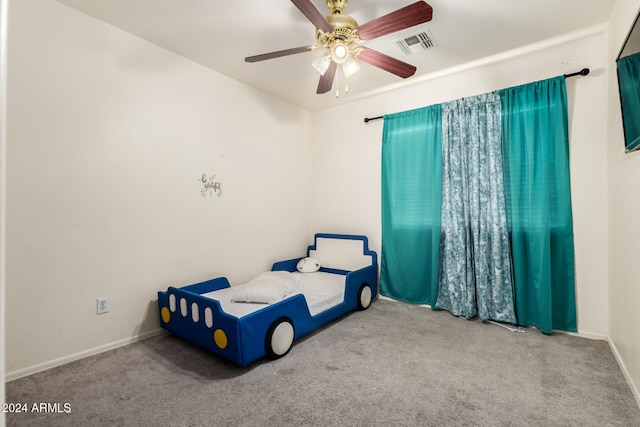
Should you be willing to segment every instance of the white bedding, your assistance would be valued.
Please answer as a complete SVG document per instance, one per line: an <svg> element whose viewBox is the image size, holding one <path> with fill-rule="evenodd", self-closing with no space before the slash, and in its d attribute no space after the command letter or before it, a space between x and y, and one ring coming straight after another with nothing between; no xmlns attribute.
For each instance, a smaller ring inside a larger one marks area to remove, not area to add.
<svg viewBox="0 0 640 427"><path fill-rule="evenodd" d="M322 272L304 273L295 272L291 273L298 276L299 284L295 292L288 296L299 294L304 295L306 299L310 313L313 316L333 307L338 305L344 301L344 296L346 277L345 275ZM202 294L203 297L211 298L219 301L223 311L228 314L239 318L264 308L269 304L245 303L231 302L232 297L236 292L239 286L230 286L232 287Z"/></svg>

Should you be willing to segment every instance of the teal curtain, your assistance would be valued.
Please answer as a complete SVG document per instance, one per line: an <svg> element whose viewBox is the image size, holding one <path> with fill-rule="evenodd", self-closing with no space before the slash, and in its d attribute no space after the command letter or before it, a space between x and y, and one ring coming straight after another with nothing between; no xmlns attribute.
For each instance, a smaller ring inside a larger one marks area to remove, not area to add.
<svg viewBox="0 0 640 427"><path fill-rule="evenodd" d="M503 149L508 224L511 235L516 314L519 324L535 326L545 333L551 333L553 328L576 332L574 268L574 246L570 187L568 131L566 90L564 76L499 91L502 107Z"/></svg>
<svg viewBox="0 0 640 427"><path fill-rule="evenodd" d="M438 289L438 269L440 229L441 183L442 168L441 151L441 107L437 105L384 116L382 155L382 240L380 286L381 294L400 300L416 303L435 305Z"/></svg>
<svg viewBox="0 0 640 427"><path fill-rule="evenodd" d="M625 139L625 148L627 152L632 151L640 147L640 53L621 58L617 62L618 75L622 108Z"/></svg>
<svg viewBox="0 0 640 427"><path fill-rule="evenodd" d="M436 307L446 310L457 316L515 323L509 242L504 194L501 137L501 103L498 93L494 92L442 104L442 199L439 290Z"/></svg>

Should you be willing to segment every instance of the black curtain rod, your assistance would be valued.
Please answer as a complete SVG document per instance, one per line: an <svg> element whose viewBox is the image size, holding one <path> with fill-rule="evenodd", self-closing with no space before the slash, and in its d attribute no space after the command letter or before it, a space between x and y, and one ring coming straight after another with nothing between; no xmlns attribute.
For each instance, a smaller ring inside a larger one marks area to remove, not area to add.
<svg viewBox="0 0 640 427"><path fill-rule="evenodd" d="M587 68L583 68L583 69L577 72L572 73L568 74L564 74L564 78L568 78L576 76L585 76L589 74L591 69ZM369 118L364 118L364 122L367 123L370 121L379 120L379 119L383 119L383 116L379 116L375 117Z"/></svg>

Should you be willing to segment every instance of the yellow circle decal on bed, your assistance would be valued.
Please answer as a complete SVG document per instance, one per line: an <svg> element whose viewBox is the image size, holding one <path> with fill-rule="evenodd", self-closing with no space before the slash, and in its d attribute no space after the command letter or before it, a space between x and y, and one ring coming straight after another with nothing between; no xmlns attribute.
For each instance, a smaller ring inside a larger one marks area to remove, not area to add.
<svg viewBox="0 0 640 427"><path fill-rule="evenodd" d="M170 311L167 307L163 307L161 310L161 315L162 319L165 323L169 323L171 319L171 315Z"/></svg>
<svg viewBox="0 0 640 427"><path fill-rule="evenodd" d="M224 349L226 348L228 344L228 340L225 332L221 329L217 329L214 333L214 339L216 344L219 348Z"/></svg>

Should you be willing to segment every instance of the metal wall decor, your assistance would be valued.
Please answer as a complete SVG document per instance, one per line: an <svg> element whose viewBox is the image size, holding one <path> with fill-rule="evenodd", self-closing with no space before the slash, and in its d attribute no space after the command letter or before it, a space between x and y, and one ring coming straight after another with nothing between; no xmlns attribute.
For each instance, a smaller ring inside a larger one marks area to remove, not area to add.
<svg viewBox="0 0 640 427"><path fill-rule="evenodd" d="M208 195L212 198L214 194L218 197L221 197L222 193L221 187L222 183L216 180L216 176L215 174L209 177L203 173L199 181L201 185L200 192L202 197L206 197Z"/></svg>

